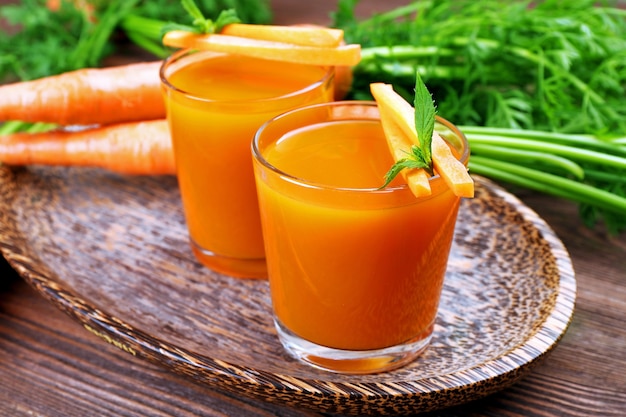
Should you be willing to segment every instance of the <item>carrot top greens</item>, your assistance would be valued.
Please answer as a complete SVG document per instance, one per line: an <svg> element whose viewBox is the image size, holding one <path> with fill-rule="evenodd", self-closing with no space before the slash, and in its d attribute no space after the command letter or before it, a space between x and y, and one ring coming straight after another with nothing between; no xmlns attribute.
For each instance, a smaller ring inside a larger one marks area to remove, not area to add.
<svg viewBox="0 0 626 417"><path fill-rule="evenodd" d="M359 20L355 13L356 0L339 0L333 26L344 30L347 42L361 43L363 49L361 62L356 70L352 98L369 98L369 82L391 82L407 100L411 99L415 70L419 71L435 97L440 113L458 125L474 125L594 134L626 134L626 101L622 99L626 93L626 10L618 8L615 0L550 0L544 1L522 0L435 0L413 1L404 6Z"/></svg>
<svg viewBox="0 0 626 417"><path fill-rule="evenodd" d="M71 0L61 0L57 10L46 7L44 0L23 0L0 7L0 18L9 26L9 30L0 32L0 83L30 80L86 67L96 67L101 65L103 59L115 51L119 40L128 39L142 48L158 57L165 58L171 51L161 45L161 28L169 22L177 22L194 27L194 18L178 1L166 0L91 0L85 3L93 7L93 12L86 13ZM200 15L222 25L226 23L218 17L223 11L233 9L241 22L256 24L271 23L272 14L268 0L195 0Z"/></svg>
<svg viewBox="0 0 626 417"><path fill-rule="evenodd" d="M370 86L372 82L390 83L407 101L412 99L416 71L424 79L437 104L438 113L457 125L467 137L472 153L469 164L470 171L515 187L521 187L578 202L581 220L590 227L602 222L610 232L617 233L626 229L626 87L626 11L614 0L548 0L544 1L522 0L419 0L360 20L355 12L358 0L339 0L333 26L344 30L346 41L362 44L361 61L354 70L354 83L347 99L371 99Z"/></svg>

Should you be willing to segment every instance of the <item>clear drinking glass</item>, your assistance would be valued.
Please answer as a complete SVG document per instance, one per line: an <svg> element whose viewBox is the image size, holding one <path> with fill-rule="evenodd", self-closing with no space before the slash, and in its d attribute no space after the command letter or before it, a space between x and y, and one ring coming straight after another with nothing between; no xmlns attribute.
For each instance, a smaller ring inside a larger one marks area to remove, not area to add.
<svg viewBox="0 0 626 417"><path fill-rule="evenodd" d="M256 130L267 120L290 109L310 104L331 101L333 94L333 68L285 63L204 51L181 50L164 61L160 71L170 130L172 137L180 189L192 249L197 258L206 266L219 272L238 277L265 278L267 273L250 152L250 144Z"/></svg>
<svg viewBox="0 0 626 417"><path fill-rule="evenodd" d="M432 336L460 201L438 175L430 180L432 196L417 199L399 178L385 189L380 189L384 175L393 163L382 129L376 104L371 102L336 102L292 110L273 119L261 127L255 136L252 151L265 245L275 324L282 344L294 356L314 366L332 371L350 373L371 373L397 368L416 358L427 346ZM448 143L461 161L467 164L469 151L465 136L448 121L438 117L435 128Z"/></svg>

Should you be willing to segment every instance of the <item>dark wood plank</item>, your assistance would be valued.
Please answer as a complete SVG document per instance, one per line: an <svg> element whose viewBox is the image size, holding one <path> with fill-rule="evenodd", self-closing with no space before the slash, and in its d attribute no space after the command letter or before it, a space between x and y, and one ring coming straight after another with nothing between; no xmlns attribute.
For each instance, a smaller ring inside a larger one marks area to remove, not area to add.
<svg viewBox="0 0 626 417"><path fill-rule="evenodd" d="M189 381L161 368L135 358L94 336L42 298L22 280L3 275L0 298L0 416L53 416L80 417L92 415L107 416L215 416L233 415L266 416L272 415L293 416L311 415L303 412L223 395Z"/></svg>

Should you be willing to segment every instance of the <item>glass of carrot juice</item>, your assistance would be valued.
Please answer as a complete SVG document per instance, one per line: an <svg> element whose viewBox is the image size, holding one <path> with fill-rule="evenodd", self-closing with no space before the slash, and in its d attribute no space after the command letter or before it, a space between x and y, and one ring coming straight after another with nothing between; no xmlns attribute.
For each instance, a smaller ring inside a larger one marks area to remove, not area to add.
<svg viewBox="0 0 626 417"><path fill-rule="evenodd" d="M385 173L394 164L380 122L377 105L373 102L335 102L296 109L278 116L262 126L255 136L252 147L255 174L264 236L275 325L282 344L293 356L318 368L345 373L371 373L394 369L416 358L427 346L432 336L460 201L438 175L431 178L432 196L417 199L398 176L386 189L380 189ZM435 127L463 163L468 164L469 150L465 136L453 125L438 116Z"/></svg>
<svg viewBox="0 0 626 417"><path fill-rule="evenodd" d="M267 120L289 109L305 105L330 101L333 95L332 81L334 73L332 68L277 62L241 56L203 51L180 50L164 61L160 72L173 146L182 201L192 249L198 260L209 268L231 276L254 278L266 278L267 272L250 151L250 144L256 130Z"/></svg>

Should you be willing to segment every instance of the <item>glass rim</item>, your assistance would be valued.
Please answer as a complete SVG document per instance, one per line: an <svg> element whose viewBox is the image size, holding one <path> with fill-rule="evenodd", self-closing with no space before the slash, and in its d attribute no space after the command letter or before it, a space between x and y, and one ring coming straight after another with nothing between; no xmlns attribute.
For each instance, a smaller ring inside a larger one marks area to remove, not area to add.
<svg viewBox="0 0 626 417"><path fill-rule="evenodd" d="M248 103L263 103L292 98L309 92L328 82L334 77L335 73L334 67L330 66L316 66L325 69L323 77L301 89L282 95L272 97L253 99L219 100L202 97L190 92L177 87L170 82L168 74L166 74L166 70L173 64L186 56L198 53L203 53L210 54L216 57L221 56L233 55L226 53L200 50L188 48L184 48L175 52L163 60L159 70L159 76L162 84L168 89L185 96L190 99L207 103L231 104ZM250 57L253 59L262 60L262 58Z"/></svg>
<svg viewBox="0 0 626 417"><path fill-rule="evenodd" d="M338 187L319 183L301 178L286 172L274 166L266 160L259 149L258 144L260 138L269 125L292 114L312 109L324 107L353 106L359 105L360 106L377 107L376 101L358 100L344 100L305 106L293 109L278 115L267 121L257 129L251 144L253 158L269 170L278 175L284 180L291 182L297 185L313 189L326 190L340 192L363 193L372 193L381 194L404 191L408 191L410 187L405 183L394 186L388 186L384 188L371 187L365 188L343 187ZM469 143L464 133L455 125L446 119L437 115L435 115L436 122L451 130L459 139L463 145L463 151L459 158L462 163L467 164L470 153ZM429 183L444 179L438 174L429 177ZM368 120L380 120L377 118L371 118Z"/></svg>

